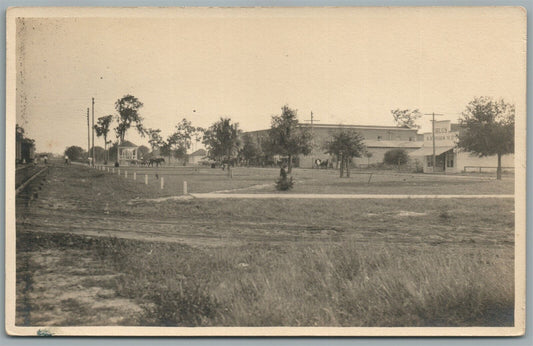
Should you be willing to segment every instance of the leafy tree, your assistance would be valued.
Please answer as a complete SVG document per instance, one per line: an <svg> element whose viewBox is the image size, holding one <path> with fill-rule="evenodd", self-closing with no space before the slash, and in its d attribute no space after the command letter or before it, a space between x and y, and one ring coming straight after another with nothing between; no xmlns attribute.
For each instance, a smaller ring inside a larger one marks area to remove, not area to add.
<svg viewBox="0 0 533 346"><path fill-rule="evenodd" d="M312 148L311 135L307 128L300 127L297 118L297 111L289 108L288 105L283 106L281 115L272 117L271 126L269 133L269 142L270 150L275 154L286 156L288 157L288 173L292 173L292 158L297 155L301 154L306 155L310 154Z"/></svg>
<svg viewBox="0 0 533 346"><path fill-rule="evenodd" d="M114 143L112 143L112 144L108 149L107 153L109 162L117 162L118 160L118 143L116 142Z"/></svg>
<svg viewBox="0 0 533 346"><path fill-rule="evenodd" d="M117 126L115 130L117 137L121 143L124 141L125 135L132 125L133 123L141 136L145 136L145 131L142 124L143 118L139 114L139 109L143 107L143 103L141 102L135 97L131 95L126 95L120 99L116 101L115 108L118 113L117 120Z"/></svg>
<svg viewBox="0 0 533 346"><path fill-rule="evenodd" d="M183 159L185 165L186 160L187 150L185 143L181 138L179 133L174 133L168 137L166 142L168 146L167 154L169 155L169 160L171 155L172 156L177 159Z"/></svg>
<svg viewBox="0 0 533 346"><path fill-rule="evenodd" d="M138 158L141 159L146 159L149 155L150 149L147 147L143 145L142 145L138 147Z"/></svg>
<svg viewBox="0 0 533 346"><path fill-rule="evenodd" d="M107 140L107 136L109 132L110 128L110 125L112 121L113 117L112 115L106 115L108 116L99 117L97 122L98 123L94 125L94 128L96 132L97 137L98 137L102 136L104 140L104 151L107 152L107 144L109 143ZM110 158L108 157L103 159L105 160L106 161Z"/></svg>
<svg viewBox="0 0 533 346"><path fill-rule="evenodd" d="M238 123L231 123L231 119L227 118L220 118L220 120L211 125L205 132L203 138L203 143L206 147L208 152L208 157L214 160L224 162L230 163L234 162L239 150L241 143L240 139L241 131L238 127ZM229 169L227 174L230 174Z"/></svg>
<svg viewBox="0 0 533 346"><path fill-rule="evenodd" d="M155 129L149 128L145 131L148 136L148 142L151 147L152 151L155 151L159 149L163 145L164 141L161 135L161 130L159 129Z"/></svg>
<svg viewBox="0 0 533 346"><path fill-rule="evenodd" d="M167 138L167 140L162 143L160 147L160 155L168 157L170 164L170 159L172 155L172 148L173 144L170 139L171 138Z"/></svg>
<svg viewBox="0 0 533 346"><path fill-rule="evenodd" d="M407 163L409 158L407 152L403 149L394 149L387 151L384 155L384 157L383 162L390 165L396 165L400 166Z"/></svg>
<svg viewBox="0 0 533 346"><path fill-rule="evenodd" d="M395 109L390 111L397 126L417 129L421 127L415 123L422 115L418 109L411 110L407 109Z"/></svg>
<svg viewBox="0 0 533 346"><path fill-rule="evenodd" d="M365 151L364 155L367 159L367 167L370 167L370 159L373 157L373 153L369 151Z"/></svg>
<svg viewBox="0 0 533 346"><path fill-rule="evenodd" d="M71 147L67 147L64 153L68 156L71 161L77 161L84 158L83 157L87 154L86 153L81 147L77 146L69 146Z"/></svg>
<svg viewBox="0 0 533 346"><path fill-rule="evenodd" d="M105 160L106 158L106 153L105 149L99 146L95 146L94 149L94 162L100 162ZM93 152L93 148L91 148L91 153Z"/></svg>
<svg viewBox="0 0 533 346"><path fill-rule="evenodd" d="M199 127L194 127L191 122L184 118L178 123L175 128L175 132L170 136L170 141L174 148L174 153L176 158L183 159L184 166L186 165L187 159L187 152L191 147L193 140L199 141L201 137L204 130Z"/></svg>
<svg viewBox="0 0 533 346"><path fill-rule="evenodd" d="M252 163L257 163L262 155L261 150L249 134L245 134L242 138L242 147L239 152L239 156L246 162L246 165L250 165Z"/></svg>
<svg viewBox="0 0 533 346"><path fill-rule="evenodd" d="M514 136L515 114L515 106L511 104L506 103L503 99L495 100L489 97L477 97L466 106L466 110L462 114L462 118L460 122L465 131L460 131L458 138L458 147L477 155L480 157L497 155L497 179L501 180L501 156L507 154L514 153Z"/></svg>
<svg viewBox="0 0 533 346"><path fill-rule="evenodd" d="M353 157L361 157L366 152L366 148L364 144L364 138L357 132L353 130L341 130L340 132L334 133L331 140L326 143L324 148L328 154L335 155L340 163L340 177L344 177L344 170L346 169L347 178L350 176L349 165Z"/></svg>

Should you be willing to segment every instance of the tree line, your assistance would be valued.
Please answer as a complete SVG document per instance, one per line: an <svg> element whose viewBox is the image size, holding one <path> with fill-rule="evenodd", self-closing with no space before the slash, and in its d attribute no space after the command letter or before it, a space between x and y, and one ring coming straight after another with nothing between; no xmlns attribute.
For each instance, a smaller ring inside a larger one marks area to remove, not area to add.
<svg viewBox="0 0 533 346"><path fill-rule="evenodd" d="M341 178L345 171L348 177L350 164L354 157L371 157L364 144L364 139L362 135L352 130L346 129L332 133L331 138L320 148L314 148L312 137L308 127L300 126L297 117L297 111L286 105L281 108L281 114L272 116L270 128L267 135L260 138L254 138L250 133L244 134L237 124L228 117L222 117L207 128L193 126L191 121L184 118L174 126L174 131L164 139L161 134L161 129L144 128L140 111L144 104L132 95L126 95L115 102L115 115L110 114L99 118L94 127L97 137L103 137L104 143L103 155L105 161L118 160L117 154L118 146L124 142L128 131L133 127L143 137L147 137L150 148L142 146L138 150L144 158L154 155L180 160L187 165L188 154L193 142L201 142L206 146L208 158L222 164L266 165L275 164L274 157L278 156L284 158L289 174L298 155L308 155L315 149L321 150L334 157L339 164ZM466 107L459 122L464 130L460 132L457 143L458 147L479 156L497 155L497 176L501 179L501 156L514 152L514 123L515 107L502 100L495 100L489 97L476 97ZM395 123L400 127L419 128L416 122L422 115L418 109L393 109L391 114ZM84 153L80 147L68 147L65 153L73 160ZM114 123L115 142L108 139L113 123ZM111 150L107 149L111 143Z"/></svg>

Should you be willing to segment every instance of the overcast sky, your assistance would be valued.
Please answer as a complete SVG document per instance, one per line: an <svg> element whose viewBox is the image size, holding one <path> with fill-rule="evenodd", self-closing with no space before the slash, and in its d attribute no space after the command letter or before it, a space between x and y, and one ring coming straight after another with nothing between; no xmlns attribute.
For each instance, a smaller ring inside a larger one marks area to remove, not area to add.
<svg viewBox="0 0 533 346"><path fill-rule="evenodd" d="M244 131L269 128L271 115L279 114L284 103L297 110L301 121L309 119L310 111L323 124L393 125L390 110L396 108L418 108L423 112L445 113L444 119L456 120L472 98L481 95L499 97L516 104L518 112L525 110L525 14L513 8L356 9L278 9L216 10L180 9L150 12L150 18L142 18L142 10L133 13L138 18L126 17L124 11L110 17L27 18L17 23L17 122L25 127L28 136L36 140L37 150L61 153L70 145L87 146L86 110L95 96L95 118L114 113L114 101L127 94L132 94L145 104L141 111L146 127L160 128L166 137L177 122L185 116L193 125L207 127L221 116L232 118ZM137 144L148 144L130 129L125 138ZM431 127L427 115L420 123L425 131ZM96 145L103 145L103 139L96 139Z"/></svg>

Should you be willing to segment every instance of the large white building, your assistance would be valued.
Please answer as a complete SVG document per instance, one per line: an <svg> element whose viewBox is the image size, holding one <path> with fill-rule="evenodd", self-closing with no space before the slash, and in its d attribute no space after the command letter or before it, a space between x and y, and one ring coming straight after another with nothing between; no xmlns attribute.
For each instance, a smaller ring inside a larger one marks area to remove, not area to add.
<svg viewBox="0 0 533 346"><path fill-rule="evenodd" d="M313 151L308 155L301 155L295 158L295 167L308 168L313 168L316 160L333 160L334 158L325 153L324 146L326 142L331 140L333 135L337 132L343 130L354 130L362 135L368 152L371 153L371 157L354 158L353 163L358 166L365 166L369 164L382 163L385 152L392 149L404 149L409 154L413 151L421 148L422 142L417 141L417 130L405 127L370 125L354 125L332 124L299 124L300 127L306 128L313 134ZM269 129L253 131L245 132L260 145L268 136Z"/></svg>

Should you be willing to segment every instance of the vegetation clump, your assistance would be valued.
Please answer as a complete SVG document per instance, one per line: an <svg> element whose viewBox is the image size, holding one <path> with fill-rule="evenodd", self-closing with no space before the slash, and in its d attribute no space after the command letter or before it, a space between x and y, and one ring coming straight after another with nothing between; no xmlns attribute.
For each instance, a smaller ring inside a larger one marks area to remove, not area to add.
<svg viewBox="0 0 533 346"><path fill-rule="evenodd" d="M282 167L280 171L280 176L278 180L276 182L276 189L279 191L287 191L293 188L294 183L293 178L292 176L288 176L285 167Z"/></svg>
<svg viewBox="0 0 533 346"><path fill-rule="evenodd" d="M385 164L394 165L399 165L397 166L403 165L407 163L409 158L407 153L405 150L401 149L394 149L387 151L384 155L384 159L383 159Z"/></svg>

